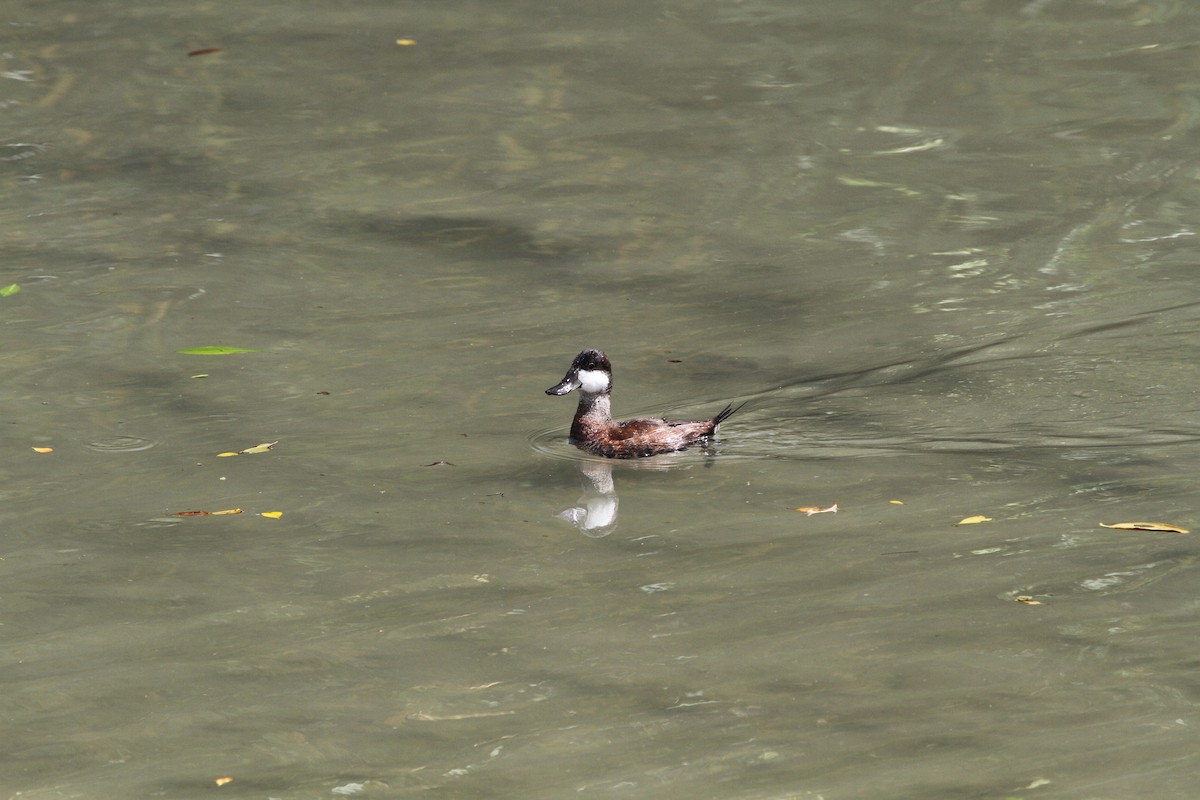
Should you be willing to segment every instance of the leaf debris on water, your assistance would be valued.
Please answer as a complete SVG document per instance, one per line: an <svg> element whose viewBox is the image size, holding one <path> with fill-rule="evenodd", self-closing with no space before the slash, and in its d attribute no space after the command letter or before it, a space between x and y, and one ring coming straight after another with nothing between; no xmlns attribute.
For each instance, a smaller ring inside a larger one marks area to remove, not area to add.
<svg viewBox="0 0 1200 800"><path fill-rule="evenodd" d="M992 521L992 519L983 515L975 515L964 518L955 525L972 524L976 524L984 522Z"/></svg>
<svg viewBox="0 0 1200 800"><path fill-rule="evenodd" d="M1110 525L1102 523L1097 523L1102 527L1114 529L1147 531L1158 532L1170 532L1184 534L1189 533L1188 529L1166 523L1152 522L1124 522Z"/></svg>
<svg viewBox="0 0 1200 800"><path fill-rule="evenodd" d="M230 457L245 454L256 454L270 451L273 447L279 443L279 439L273 442L263 443L236 452L230 451L224 452L217 454L217 457Z"/></svg>
<svg viewBox="0 0 1200 800"><path fill-rule="evenodd" d="M810 517L816 513L838 513L838 504L835 503L831 506L822 507L820 506L799 506L798 509L792 509L792 511L803 511L805 517Z"/></svg>
<svg viewBox="0 0 1200 800"><path fill-rule="evenodd" d="M838 505L836 503L828 507L818 507L814 506L808 507L795 507L790 510L792 510L801 512L808 516L821 513L838 513Z"/></svg>
<svg viewBox="0 0 1200 800"><path fill-rule="evenodd" d="M226 346L202 346L177 350L176 354L205 355L221 355L260 352L256 349L251 349Z"/></svg>

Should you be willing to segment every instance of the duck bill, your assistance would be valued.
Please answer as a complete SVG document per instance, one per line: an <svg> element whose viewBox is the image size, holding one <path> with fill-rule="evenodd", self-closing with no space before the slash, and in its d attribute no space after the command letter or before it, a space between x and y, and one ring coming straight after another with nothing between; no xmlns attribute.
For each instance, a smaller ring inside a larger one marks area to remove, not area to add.
<svg viewBox="0 0 1200 800"><path fill-rule="evenodd" d="M581 385L576 370L571 370L560 383L545 390L546 394L554 396L561 396L567 394Z"/></svg>

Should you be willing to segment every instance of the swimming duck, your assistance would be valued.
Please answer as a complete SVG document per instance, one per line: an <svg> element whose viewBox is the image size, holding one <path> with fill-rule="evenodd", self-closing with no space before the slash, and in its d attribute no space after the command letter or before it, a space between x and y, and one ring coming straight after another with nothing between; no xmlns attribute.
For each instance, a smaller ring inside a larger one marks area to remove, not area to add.
<svg viewBox="0 0 1200 800"><path fill-rule="evenodd" d="M545 391L548 395L562 396L578 388L581 397L569 432L571 440L583 449L600 456L614 458L628 458L645 457L682 450L692 445L711 440L722 422L743 406L728 405L710 420L694 421L672 421L654 418L614 422L611 413L612 367L605 353L595 349L585 349L576 356L562 381Z"/></svg>

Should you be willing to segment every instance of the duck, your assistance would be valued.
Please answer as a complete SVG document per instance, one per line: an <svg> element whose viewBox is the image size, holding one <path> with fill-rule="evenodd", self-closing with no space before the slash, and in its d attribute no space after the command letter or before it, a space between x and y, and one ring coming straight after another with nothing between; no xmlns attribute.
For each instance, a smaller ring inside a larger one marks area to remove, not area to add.
<svg viewBox="0 0 1200 800"><path fill-rule="evenodd" d="M643 418L614 422L611 412L612 366L604 352L590 348L582 351L574 358L563 380L545 391L548 396L563 396L578 388L580 397L570 431L570 441L587 452L603 457L623 459L648 457L683 450L695 444L711 442L720 424L744 406L729 404L711 419L694 421L675 421L657 418Z"/></svg>

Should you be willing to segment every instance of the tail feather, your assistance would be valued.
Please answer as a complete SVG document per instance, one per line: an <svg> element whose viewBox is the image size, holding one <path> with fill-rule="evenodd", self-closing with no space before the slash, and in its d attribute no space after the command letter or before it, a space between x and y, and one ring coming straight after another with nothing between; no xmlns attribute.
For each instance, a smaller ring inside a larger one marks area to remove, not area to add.
<svg viewBox="0 0 1200 800"><path fill-rule="evenodd" d="M747 404L744 402L736 407L734 407L732 403L728 405L717 414L713 420L713 430L726 419L743 408Z"/></svg>

